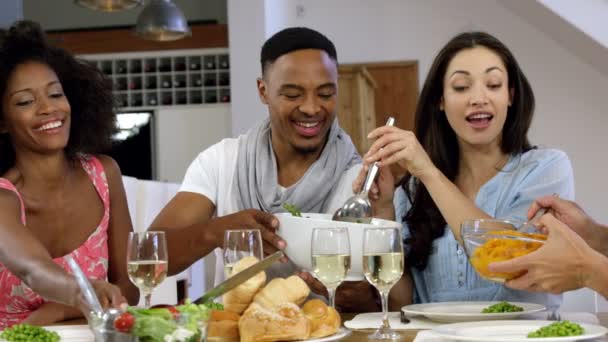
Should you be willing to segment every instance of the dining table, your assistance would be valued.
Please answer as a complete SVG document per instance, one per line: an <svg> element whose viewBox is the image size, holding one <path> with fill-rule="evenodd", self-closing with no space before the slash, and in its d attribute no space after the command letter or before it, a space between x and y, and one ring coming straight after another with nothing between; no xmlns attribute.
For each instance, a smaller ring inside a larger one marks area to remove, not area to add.
<svg viewBox="0 0 608 342"><path fill-rule="evenodd" d="M368 341L367 336L373 332L373 329L365 329L361 330L355 330L351 332L352 333L341 340L341 341L348 342L353 342ZM407 342L411 342L415 340L416 336L420 330L409 329L407 330L398 330L399 334L401 335L401 339L393 341ZM601 313L596 313L600 325L608 328L608 312L603 312ZM344 322L352 319L358 314L354 313L342 313L341 315L343 323ZM608 338L604 337L603 339L595 340L596 341L608 342Z"/></svg>
<svg viewBox="0 0 608 342"><path fill-rule="evenodd" d="M347 336L341 339L341 341L348 342L353 342L368 341L367 336L373 332L373 329L362 329L360 330L354 330ZM405 342L413 342L420 330L410 329L398 330L398 331L402 338L394 341ZM600 325L608 328L608 312L594 313L597 317ZM81 325L87 322L83 319L74 319L76 320L65 321L56 323L55 325ZM341 313L342 322L344 322L353 319L358 313ZM605 337L601 339L595 339L594 342L608 342L608 337Z"/></svg>

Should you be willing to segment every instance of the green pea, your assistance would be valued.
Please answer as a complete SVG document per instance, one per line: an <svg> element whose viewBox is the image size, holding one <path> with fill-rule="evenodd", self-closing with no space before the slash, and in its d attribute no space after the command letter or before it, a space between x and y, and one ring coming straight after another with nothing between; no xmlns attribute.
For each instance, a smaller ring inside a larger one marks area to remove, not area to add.
<svg viewBox="0 0 608 342"><path fill-rule="evenodd" d="M503 301L485 308L482 311L482 313L495 313L516 312L520 312L524 310L521 306L514 305L505 301Z"/></svg>
<svg viewBox="0 0 608 342"><path fill-rule="evenodd" d="M26 324L18 324L6 329L0 333L0 337L7 341L12 342L26 342L41 341L56 342L60 341L59 335L55 332L49 331L43 328Z"/></svg>
<svg viewBox="0 0 608 342"><path fill-rule="evenodd" d="M529 338L556 337L569 336L576 336L584 334L584 329L579 324L567 321L563 321L555 322L549 325L540 328L535 331L528 334Z"/></svg>

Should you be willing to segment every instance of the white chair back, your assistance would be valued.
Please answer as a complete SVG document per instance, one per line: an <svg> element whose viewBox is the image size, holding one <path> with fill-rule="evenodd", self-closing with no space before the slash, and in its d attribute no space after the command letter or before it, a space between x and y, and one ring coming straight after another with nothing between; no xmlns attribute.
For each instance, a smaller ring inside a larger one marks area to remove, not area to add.
<svg viewBox="0 0 608 342"><path fill-rule="evenodd" d="M130 214L134 231L139 232L146 231L154 219L164 207L175 195L179 189L179 184L145 180L139 180L133 177L123 176L123 182L125 190ZM177 280L185 279L189 284L190 274L189 269L179 274L165 279L154 291L152 295L151 304L177 304ZM144 305L143 296L140 296L139 306ZM169 254L169 261L171 257Z"/></svg>

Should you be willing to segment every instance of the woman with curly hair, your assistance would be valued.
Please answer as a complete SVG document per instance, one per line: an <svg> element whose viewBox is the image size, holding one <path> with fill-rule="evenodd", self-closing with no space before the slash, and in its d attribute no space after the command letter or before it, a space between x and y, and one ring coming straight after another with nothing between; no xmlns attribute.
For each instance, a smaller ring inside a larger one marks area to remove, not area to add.
<svg viewBox="0 0 608 342"><path fill-rule="evenodd" d="M2 33L0 51L0 93L3 97L0 118L0 329L21 322L46 324L80 316L81 312L74 308L76 289L73 279L60 268L69 269L64 257L71 256L79 264L87 277L96 280L94 284L106 305L114 299L98 289L112 289L105 279L117 285L131 302L137 302L139 292L129 281L126 266L126 244L132 228L119 168L111 158L99 154L109 146L115 126L115 114L110 82L94 67L63 50L50 45L38 24L21 20Z"/></svg>
<svg viewBox="0 0 608 342"><path fill-rule="evenodd" d="M467 32L455 36L440 51L432 64L420 95L415 115L415 133L394 127L380 127L370 133L369 138L377 138L364 158L367 164L379 161L382 169L375 195L377 214L385 217L396 218L402 222L411 275L414 285L413 302L475 301L505 300L540 303L549 306L560 306L561 297L548 294L512 290L501 284L482 279L470 265L464 252L460 234L460 225L464 220L482 218L501 218L527 221L527 210L538 196L555 194L567 199L574 198L574 189L572 168L568 156L562 151L532 146L528 138L528 131L533 117L535 102L532 88L515 58L506 46L496 38L484 32ZM394 182L386 167L396 163L409 172L402 180L393 200Z"/></svg>

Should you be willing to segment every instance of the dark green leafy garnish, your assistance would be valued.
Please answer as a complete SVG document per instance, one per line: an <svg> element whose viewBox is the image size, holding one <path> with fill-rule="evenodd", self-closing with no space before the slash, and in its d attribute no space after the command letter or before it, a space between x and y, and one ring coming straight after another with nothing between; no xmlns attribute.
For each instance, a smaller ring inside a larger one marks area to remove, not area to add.
<svg viewBox="0 0 608 342"><path fill-rule="evenodd" d="M285 209L294 216L298 217L302 217L300 209L298 208L294 205L287 203L283 203L283 208Z"/></svg>

